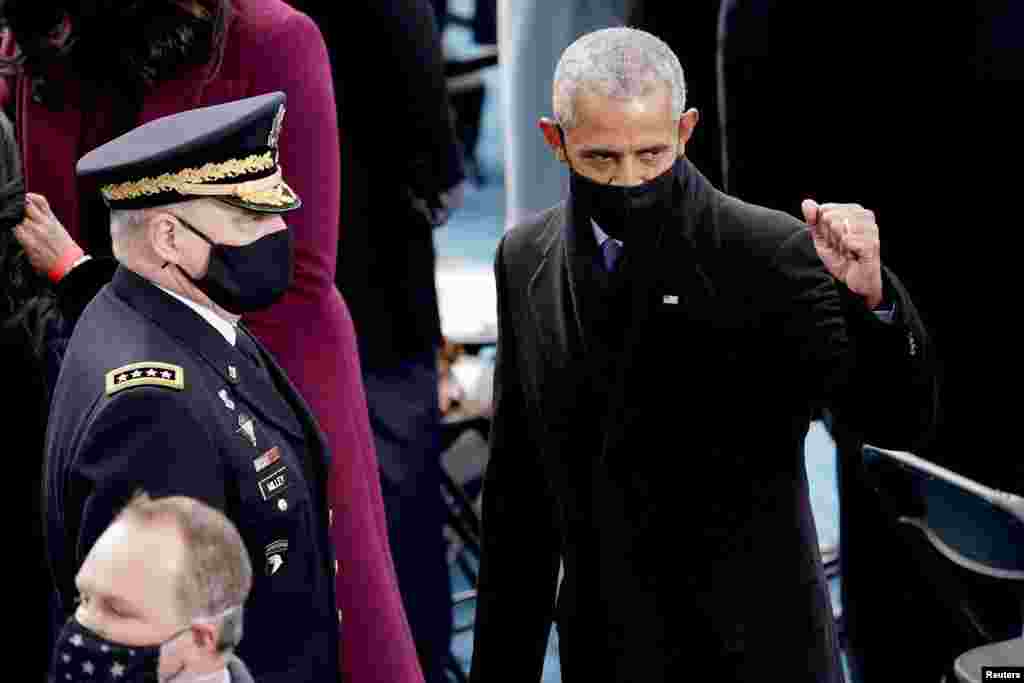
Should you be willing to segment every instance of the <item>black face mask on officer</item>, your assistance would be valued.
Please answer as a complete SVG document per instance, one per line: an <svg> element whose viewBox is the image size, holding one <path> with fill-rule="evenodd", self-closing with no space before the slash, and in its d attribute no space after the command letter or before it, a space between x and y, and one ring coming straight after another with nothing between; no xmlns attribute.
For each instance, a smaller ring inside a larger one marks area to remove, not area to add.
<svg viewBox="0 0 1024 683"><path fill-rule="evenodd" d="M632 186L613 186L614 177L606 184L597 182L577 172L572 165L566 145L563 129L559 124L558 129L563 151L570 169L570 192L574 201L607 234L623 242L627 242L630 225L640 228L659 221L670 206L676 180L681 173L682 159L678 158L666 171L643 183Z"/></svg>
<svg viewBox="0 0 1024 683"><path fill-rule="evenodd" d="M291 231L286 229L268 234L247 245L235 246L215 243L203 233L180 217L174 216L189 230L211 245L208 269L202 278L194 279L183 269L179 268L183 274L215 303L227 311L236 315L265 309L280 299L291 284L293 276L294 256Z"/></svg>

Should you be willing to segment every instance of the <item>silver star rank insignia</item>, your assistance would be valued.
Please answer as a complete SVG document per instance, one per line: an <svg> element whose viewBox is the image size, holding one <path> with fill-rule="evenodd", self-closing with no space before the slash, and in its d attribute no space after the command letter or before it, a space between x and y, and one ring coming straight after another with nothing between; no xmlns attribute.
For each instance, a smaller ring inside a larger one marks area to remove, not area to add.
<svg viewBox="0 0 1024 683"><path fill-rule="evenodd" d="M147 361L130 364L107 372L105 378L105 385L106 395L110 396L125 389L141 386L157 386L181 391L185 388L184 371L181 366L155 361Z"/></svg>

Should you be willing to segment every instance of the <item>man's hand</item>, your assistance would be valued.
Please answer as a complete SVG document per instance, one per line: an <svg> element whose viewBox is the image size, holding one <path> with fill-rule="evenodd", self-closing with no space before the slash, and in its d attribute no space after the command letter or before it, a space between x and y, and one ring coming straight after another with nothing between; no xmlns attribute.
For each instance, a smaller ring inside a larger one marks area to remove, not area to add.
<svg viewBox="0 0 1024 683"><path fill-rule="evenodd" d="M56 265L64 254L76 247L75 243L52 211L46 199L41 194L25 193L25 219L13 229L15 237L24 249L31 264L38 273L45 275Z"/></svg>
<svg viewBox="0 0 1024 683"><path fill-rule="evenodd" d="M850 291L862 297L870 309L876 309L883 302L883 290L881 270L879 230L872 212L856 204L818 204L813 200L805 199L801 206L804 217L810 228L816 250L827 270L837 279L846 284Z"/></svg>

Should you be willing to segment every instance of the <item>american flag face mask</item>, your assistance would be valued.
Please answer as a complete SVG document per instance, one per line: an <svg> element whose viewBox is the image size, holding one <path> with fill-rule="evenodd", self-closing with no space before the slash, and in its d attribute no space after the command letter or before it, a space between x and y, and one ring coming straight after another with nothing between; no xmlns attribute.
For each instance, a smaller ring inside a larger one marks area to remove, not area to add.
<svg viewBox="0 0 1024 683"><path fill-rule="evenodd" d="M163 642L152 646L139 647L122 645L106 640L80 624L75 617L70 616L55 646L53 667L55 683L85 682L94 683L159 683L158 671L161 647L191 629L191 626L182 629Z"/></svg>

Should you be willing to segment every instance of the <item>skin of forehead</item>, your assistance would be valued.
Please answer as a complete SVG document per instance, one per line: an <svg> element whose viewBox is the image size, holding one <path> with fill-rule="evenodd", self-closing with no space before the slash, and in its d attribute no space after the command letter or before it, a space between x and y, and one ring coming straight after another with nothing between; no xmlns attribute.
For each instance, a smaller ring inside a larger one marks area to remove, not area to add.
<svg viewBox="0 0 1024 683"><path fill-rule="evenodd" d="M120 643L144 645L150 642L143 626L148 625L158 632L179 626L182 620L176 591L184 558L184 551L180 534L170 523L153 522L143 525L133 520L121 519L112 524L99 538L83 564L78 577L80 588L88 592L93 600L113 597L132 608L137 621L143 622L139 629L140 642L132 642L131 633L117 634Z"/></svg>
<svg viewBox="0 0 1024 683"><path fill-rule="evenodd" d="M679 123L672 120L671 98L667 88L661 87L641 96L625 98L609 97L591 89L582 89L577 93L576 106L578 124L566 132L567 141L583 148L598 146L630 151L638 147L674 142Z"/></svg>

